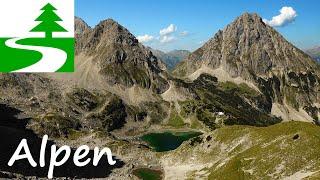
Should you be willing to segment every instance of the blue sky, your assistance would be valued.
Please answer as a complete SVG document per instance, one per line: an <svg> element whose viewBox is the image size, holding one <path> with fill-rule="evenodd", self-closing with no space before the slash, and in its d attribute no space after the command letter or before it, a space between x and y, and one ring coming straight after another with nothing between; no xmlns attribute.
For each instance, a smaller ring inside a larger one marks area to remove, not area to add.
<svg viewBox="0 0 320 180"><path fill-rule="evenodd" d="M202 43L211 38L219 29L223 29L226 25L230 23L238 16L245 12L255 12L265 19L270 20L269 22L276 26L283 25L280 27L275 27L285 38L301 49L309 48L320 44L320 9L320 0L244 0L226 0L222 1L214 0L76 0L76 15L85 20L89 25L93 27L101 21L108 18L112 18L124 26L148 46L165 51L180 49L194 50L201 47ZM284 7L292 8L282 13L278 12ZM271 21L273 17L278 16L278 21Z"/></svg>

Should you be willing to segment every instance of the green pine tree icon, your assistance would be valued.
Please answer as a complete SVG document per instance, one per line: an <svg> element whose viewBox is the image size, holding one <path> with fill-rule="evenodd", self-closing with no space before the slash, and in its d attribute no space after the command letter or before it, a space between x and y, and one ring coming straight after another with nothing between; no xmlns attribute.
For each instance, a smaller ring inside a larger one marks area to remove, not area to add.
<svg viewBox="0 0 320 180"><path fill-rule="evenodd" d="M67 32L67 30L65 29L56 22L57 21L62 21L62 20L54 11L58 10L57 9L49 3L48 4L44 6L41 10L45 11L34 21L41 21L41 23L32 29L31 32L45 32L45 37L48 38L52 38L52 33L55 32Z"/></svg>

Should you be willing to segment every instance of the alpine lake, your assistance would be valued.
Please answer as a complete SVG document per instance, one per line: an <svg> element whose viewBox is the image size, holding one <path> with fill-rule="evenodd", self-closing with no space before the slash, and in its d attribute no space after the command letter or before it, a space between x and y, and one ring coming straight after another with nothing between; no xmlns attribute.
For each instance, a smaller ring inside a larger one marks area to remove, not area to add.
<svg viewBox="0 0 320 180"><path fill-rule="evenodd" d="M154 151L159 152L165 152L174 150L178 148L183 142L198 136L202 134L201 132L192 131L182 132L168 131L164 131L166 132L153 133L149 133L144 135L140 137L141 140L147 143L149 147L151 147ZM134 175L143 180L159 180L163 179L163 173L161 170L157 170L148 168L138 168L133 171Z"/></svg>

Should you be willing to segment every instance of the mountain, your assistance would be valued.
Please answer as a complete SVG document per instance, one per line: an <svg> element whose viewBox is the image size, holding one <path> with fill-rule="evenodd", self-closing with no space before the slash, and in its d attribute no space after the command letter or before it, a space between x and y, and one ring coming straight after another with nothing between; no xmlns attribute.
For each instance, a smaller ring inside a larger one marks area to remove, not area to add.
<svg viewBox="0 0 320 180"><path fill-rule="evenodd" d="M81 53L76 54L79 56L85 56L92 59L97 65L98 74L102 75L103 80L108 82L110 84L119 84L130 87L136 84L140 85L142 87L151 89L159 93L164 92L168 86L166 81L161 74L163 72L161 67L159 66L160 62L148 49L139 44L137 39L126 29L113 20L109 19L99 23L96 27L91 30L86 32L83 36L77 43L77 50L81 49Z"/></svg>
<svg viewBox="0 0 320 180"><path fill-rule="evenodd" d="M75 22L75 33L76 37L82 36L85 32L86 31L90 31L91 29L91 28L85 21L78 17L75 17L74 24Z"/></svg>
<svg viewBox="0 0 320 180"><path fill-rule="evenodd" d="M305 50L305 52L317 61L320 62L320 45L319 47L315 47L310 49Z"/></svg>
<svg viewBox="0 0 320 180"><path fill-rule="evenodd" d="M185 50L174 50L167 53L163 52L159 50L157 50L150 48L150 49L155 56L159 59L163 61L167 66L169 70L173 70L177 64L187 57L190 53L189 51Z"/></svg>
<svg viewBox="0 0 320 180"><path fill-rule="evenodd" d="M165 91L168 86L166 81L161 74L163 72L162 67L159 66L160 62L149 50L140 44L137 40L128 30L111 19L106 20L101 22L94 28L90 31L85 31L82 37L76 43L77 54L77 56L86 56L87 59L92 58L95 64L96 64L98 73L102 76L102 79L110 84L120 84L131 88L133 85L137 84L145 88L151 89L156 92L161 93Z"/></svg>
<svg viewBox="0 0 320 180"><path fill-rule="evenodd" d="M306 54L288 42L274 29L263 22L262 18L255 14L244 13L224 29L217 32L216 35L177 66L173 73L178 77L195 80L200 74L207 73L217 77L219 81L230 81L239 84L243 83L257 90L266 96L272 105L270 112L275 115L281 117L285 120L296 120L317 121L319 117L319 77L320 73L319 68L315 61Z"/></svg>

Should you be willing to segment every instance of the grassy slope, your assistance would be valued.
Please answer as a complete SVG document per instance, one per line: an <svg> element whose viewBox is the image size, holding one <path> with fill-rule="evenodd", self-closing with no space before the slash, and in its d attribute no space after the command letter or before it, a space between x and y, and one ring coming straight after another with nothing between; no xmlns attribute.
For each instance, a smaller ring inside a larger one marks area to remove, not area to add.
<svg viewBox="0 0 320 180"><path fill-rule="evenodd" d="M209 179L276 179L291 176L298 172L316 172L320 170L320 127L309 123L299 122L288 122L266 127L232 126L220 128L212 133L206 135L201 139L196 139L182 146L171 155L170 154L171 161L177 163L172 166L178 166L182 164L188 164L192 163L199 164L210 164L208 168L202 169L204 176L209 176ZM189 177L200 177L194 172L189 172ZM188 154L191 156L184 156ZM297 139L294 139L295 135ZM209 136L213 139L208 138Z"/></svg>
<svg viewBox="0 0 320 180"><path fill-rule="evenodd" d="M175 109L172 109L171 113L169 118L168 125L176 128L181 128L185 126L185 124L182 118Z"/></svg>
<svg viewBox="0 0 320 180"><path fill-rule="evenodd" d="M0 53L1 51L0 60L0 72L9 72L23 68L31 65L37 62L42 58L42 54L38 52L29 50L14 49L5 46L5 41L9 39L7 38L0 38Z"/></svg>
<svg viewBox="0 0 320 180"><path fill-rule="evenodd" d="M235 177L251 178L258 177L262 178L268 175L278 178L284 176L289 176L301 170L314 171L319 170L320 164L320 128L314 125L305 123L294 122L290 123L286 123L273 126L269 128L250 128L250 138L254 143L252 147L238 154L230 161L216 171L213 167L209 177L214 178L226 178L226 172L233 172L228 175L230 178ZM298 135L300 139L294 140L294 136ZM252 174L250 173L245 173L245 170L249 171L253 170Z"/></svg>

